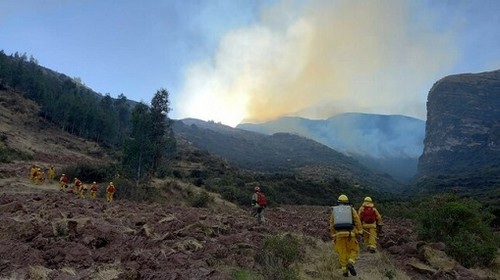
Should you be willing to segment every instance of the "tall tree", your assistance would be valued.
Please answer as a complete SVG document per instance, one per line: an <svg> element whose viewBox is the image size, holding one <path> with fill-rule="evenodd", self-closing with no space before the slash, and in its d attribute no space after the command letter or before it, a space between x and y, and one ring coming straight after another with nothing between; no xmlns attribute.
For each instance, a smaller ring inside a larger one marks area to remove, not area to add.
<svg viewBox="0 0 500 280"><path fill-rule="evenodd" d="M168 91L164 89L159 89L151 100L151 107L146 106L145 104L141 103L135 107L132 113L130 136L126 138L124 146L123 159L123 166L129 177L135 178L138 183L145 176L153 175L164 162L168 153L175 149L175 143L169 120L167 114L170 110L168 97L169 97Z"/></svg>
<svg viewBox="0 0 500 280"><path fill-rule="evenodd" d="M153 170L156 171L160 165L166 154L167 140L167 130L170 128L167 115L170 110L169 103L169 94L166 89L160 88L162 89L158 90L152 99L151 103L151 107L152 129L151 134L153 146Z"/></svg>
<svg viewBox="0 0 500 280"><path fill-rule="evenodd" d="M138 183L145 175L151 172L153 164L153 146L150 135L151 135L151 115L148 106L142 103L136 105L132 113L132 127L130 135L125 141L122 164L128 176L128 177L135 178Z"/></svg>

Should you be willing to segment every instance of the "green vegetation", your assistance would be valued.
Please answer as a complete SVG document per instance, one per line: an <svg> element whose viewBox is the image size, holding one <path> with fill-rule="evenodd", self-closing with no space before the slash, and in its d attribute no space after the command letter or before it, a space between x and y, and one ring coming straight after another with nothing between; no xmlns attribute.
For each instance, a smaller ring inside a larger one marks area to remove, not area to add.
<svg viewBox="0 0 500 280"><path fill-rule="evenodd" d="M2 147L0 144L0 163L8 163L13 161L14 160L30 160L33 158L32 155L12 148L6 147Z"/></svg>
<svg viewBox="0 0 500 280"><path fill-rule="evenodd" d="M239 268L232 270L231 275L232 279L239 280L253 280L257 278L249 271Z"/></svg>
<svg viewBox="0 0 500 280"><path fill-rule="evenodd" d="M122 94L115 100L108 94L104 96L96 93L87 87L78 79L73 79L64 75L39 66L36 59L32 57L28 60L27 54L16 54L8 56L0 50L0 83L16 90L23 92L24 96L40 104L41 108L40 114L43 118L56 124L66 131L111 147L120 146L128 131L131 102Z"/></svg>
<svg viewBox="0 0 500 280"><path fill-rule="evenodd" d="M94 181L99 182L105 182L112 181L117 173L117 166L113 164L106 164L91 162L77 162L72 164L65 167L61 172L67 175L71 183L73 178L77 177L84 182L90 182Z"/></svg>
<svg viewBox="0 0 500 280"><path fill-rule="evenodd" d="M299 239L293 235L289 234L283 235L275 235L269 236L264 239L264 244L261 252L256 255L256 262L261 266L264 279L291 279L289 280L299 279L298 273L292 268L292 264L303 260L303 253L304 249Z"/></svg>
<svg viewBox="0 0 500 280"><path fill-rule="evenodd" d="M493 218L491 214L481 208L481 204L474 200L460 198L455 195L444 194L435 196L420 205L421 214L419 220L419 235L421 239L435 242L442 241L447 245L446 249L447 253L466 267L489 265L494 259L497 253L498 243L490 227L488 226Z"/></svg>
<svg viewBox="0 0 500 280"><path fill-rule="evenodd" d="M157 173L157 171L164 172L164 167L167 163L166 160L173 155L175 148L175 142L174 137L170 128L170 122L166 115L170 109L168 99L169 93L164 89L159 89L153 98L151 108L142 103L137 105L133 110L131 119L132 123L130 134L125 141L123 152L122 165L123 170L126 177L135 179L138 182L146 177L151 177Z"/></svg>
<svg viewBox="0 0 500 280"><path fill-rule="evenodd" d="M189 202L190 206L198 208L206 208L212 201L213 203L213 199L206 191L202 191L202 192L192 194L189 198Z"/></svg>

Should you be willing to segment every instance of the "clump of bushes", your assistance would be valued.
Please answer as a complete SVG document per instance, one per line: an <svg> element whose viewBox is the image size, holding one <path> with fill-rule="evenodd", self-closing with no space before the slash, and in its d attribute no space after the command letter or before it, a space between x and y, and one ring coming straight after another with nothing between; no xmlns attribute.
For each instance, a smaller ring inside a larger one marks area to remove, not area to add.
<svg viewBox="0 0 500 280"><path fill-rule="evenodd" d="M0 146L0 163L9 163L13 161L14 160L31 160L34 158L31 154L14 149L8 147L4 147Z"/></svg>
<svg viewBox="0 0 500 280"><path fill-rule="evenodd" d="M125 199L141 202L145 201L148 202L155 202L161 198L161 193L160 189L141 182L138 184L131 180L123 178L114 180L114 185L117 187L116 198Z"/></svg>
<svg viewBox="0 0 500 280"><path fill-rule="evenodd" d="M284 235L275 235L267 236L264 240L264 244L261 253L256 255L255 260L262 268L262 273L265 279L299 279L298 273L293 270L292 265L295 263L303 260L304 250L299 239L297 237L290 234L286 234Z"/></svg>
<svg viewBox="0 0 500 280"><path fill-rule="evenodd" d="M193 207L202 208L206 208L212 201L213 203L213 198L205 191L200 191L202 192L192 194L189 198L189 204Z"/></svg>
<svg viewBox="0 0 500 280"><path fill-rule="evenodd" d="M65 173L71 181L75 177L79 178L83 182L91 182L93 181L102 182L114 180L117 174L117 167L112 164L97 164L94 162L78 162L64 168L60 173Z"/></svg>
<svg viewBox="0 0 500 280"><path fill-rule="evenodd" d="M493 218L491 214L481 208L481 204L474 200L461 198L455 195L447 195L436 196L423 203L420 208L422 211L419 217L419 237L425 240L434 242L441 241L446 243L446 252L466 267L489 265L496 257L498 245L492 230L488 226Z"/></svg>

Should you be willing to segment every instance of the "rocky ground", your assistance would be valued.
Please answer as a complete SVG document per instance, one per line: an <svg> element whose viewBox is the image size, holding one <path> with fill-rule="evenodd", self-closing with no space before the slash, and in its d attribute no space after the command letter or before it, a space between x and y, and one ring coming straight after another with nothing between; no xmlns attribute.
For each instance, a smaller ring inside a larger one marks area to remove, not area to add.
<svg viewBox="0 0 500 280"><path fill-rule="evenodd" d="M4 279L232 279L223 267L255 268L254 257L262 246L262 240L266 235L288 232L303 234L329 242L328 225L329 208L316 206L289 206L267 209L267 224L260 226L247 210L232 207L212 209L138 203L125 200L117 200L108 204L102 197L95 200L80 199L73 195L57 191L56 185L34 186L25 178L1 179L0 186L0 276ZM496 279L481 277L462 267L443 254L444 245L417 243L412 223L386 218L385 233L379 240L384 254L362 253L358 262L359 280L364 272L374 268L374 258L388 257L395 265L406 273L407 279Z"/></svg>

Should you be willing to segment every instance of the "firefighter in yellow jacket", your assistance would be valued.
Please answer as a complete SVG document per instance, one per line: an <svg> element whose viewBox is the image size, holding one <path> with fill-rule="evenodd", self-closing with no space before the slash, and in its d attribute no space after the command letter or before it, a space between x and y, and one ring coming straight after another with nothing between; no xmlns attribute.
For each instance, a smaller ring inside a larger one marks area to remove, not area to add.
<svg viewBox="0 0 500 280"><path fill-rule="evenodd" d="M95 199L97 194L98 188L98 186L96 182L94 181L90 188L90 195L92 199Z"/></svg>
<svg viewBox="0 0 500 280"><path fill-rule="evenodd" d="M368 249L371 253L375 253L377 246L377 231L380 231L383 224L381 216L379 212L375 207L373 201L371 197L365 197L364 201L358 212L363 228L363 234L364 244L366 244Z"/></svg>
<svg viewBox="0 0 500 280"><path fill-rule="evenodd" d="M51 184L54 181L56 174L55 166L53 164L49 167L48 172L48 179Z"/></svg>
<svg viewBox="0 0 500 280"><path fill-rule="evenodd" d="M116 192L116 188L113 183L114 182L110 182L106 189L106 196L107 202L112 202L114 197L114 193Z"/></svg>
<svg viewBox="0 0 500 280"><path fill-rule="evenodd" d="M77 178L75 176L73 184L74 185L73 192L75 194L80 195L81 191L82 191L82 187L83 183Z"/></svg>
<svg viewBox="0 0 500 280"><path fill-rule="evenodd" d="M79 193L79 197L83 199L87 198L86 197L87 191L88 189L87 184L83 183L82 182L81 187Z"/></svg>
<svg viewBox="0 0 500 280"><path fill-rule="evenodd" d="M361 235L363 229L358 215L355 209L349 204L349 198L343 194L338 197L338 205L332 208L332 213L330 217L330 231L334 244L334 250L337 252L342 272L345 277L349 276L349 273L354 276L357 274L354 266L358 251L359 251L359 238Z"/></svg>
<svg viewBox="0 0 500 280"><path fill-rule="evenodd" d="M30 178L32 182L35 182L35 176L37 172L37 167L36 165L32 165L31 169L30 170Z"/></svg>

